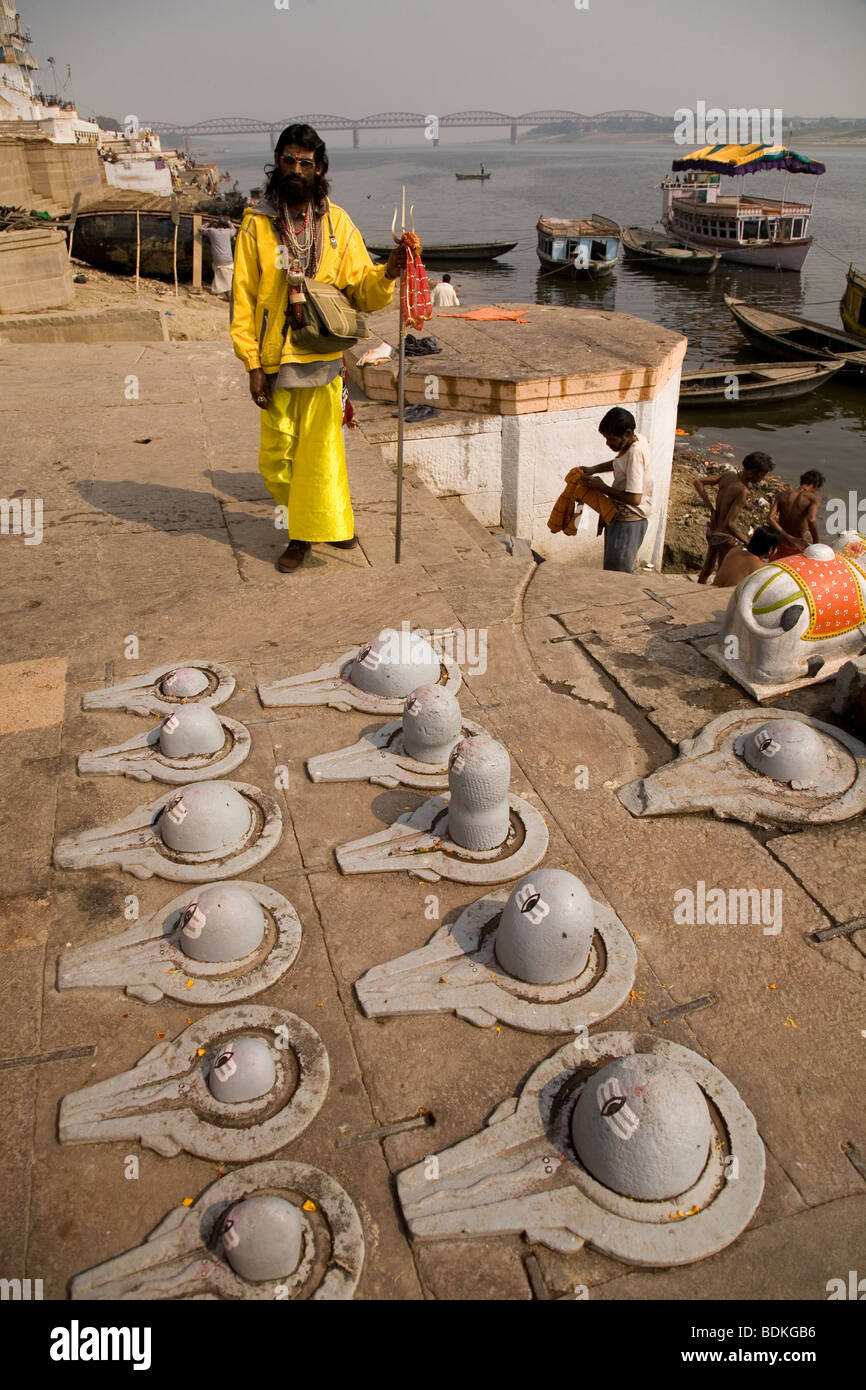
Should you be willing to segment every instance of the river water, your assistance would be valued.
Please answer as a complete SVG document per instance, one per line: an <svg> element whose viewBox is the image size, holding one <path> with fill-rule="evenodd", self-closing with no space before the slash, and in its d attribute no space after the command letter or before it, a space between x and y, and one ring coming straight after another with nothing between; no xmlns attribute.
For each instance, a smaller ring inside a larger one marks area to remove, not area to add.
<svg viewBox="0 0 866 1390"><path fill-rule="evenodd" d="M803 152L826 163L827 173L819 180L802 175L791 178L789 197L816 201L811 230L815 240L801 273L759 270L722 261L715 276L680 279L632 268L621 259L612 278L596 283L540 274L534 226L539 215L585 216L598 211L622 224L653 225L662 213L658 185L680 150L670 139L628 143L608 139L564 144L527 143L514 147L502 142L433 147L418 141L404 148L329 149L333 201L346 209L369 242L388 242L393 209L404 183L422 242L517 241L517 248L496 262L451 269L464 305L509 301L595 307L637 315L688 336L687 367L745 364L756 361L723 302L726 293L769 308L776 307L841 328L838 309L849 261L866 270L866 148L802 146ZM679 426L699 433L700 441L731 444L738 458L755 448L769 453L782 477L795 481L806 468L819 468L826 476L825 498L860 489L866 458L866 389L836 381L799 400L680 414ZM245 193L263 181L264 155L232 153L215 156ZM759 175L746 179L746 188L780 197L783 176ZM454 173L477 170L481 161L493 174L488 182L458 182ZM431 280L449 267L436 265ZM732 192L736 181L722 181Z"/></svg>

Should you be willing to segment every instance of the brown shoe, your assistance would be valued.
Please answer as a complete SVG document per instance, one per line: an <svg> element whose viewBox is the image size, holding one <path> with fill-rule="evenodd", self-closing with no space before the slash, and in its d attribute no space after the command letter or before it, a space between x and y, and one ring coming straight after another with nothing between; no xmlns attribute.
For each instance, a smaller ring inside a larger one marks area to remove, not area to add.
<svg viewBox="0 0 866 1390"><path fill-rule="evenodd" d="M349 549L357 547L359 543L358 537L354 535L350 539L330 542L326 543L336 548Z"/></svg>
<svg viewBox="0 0 866 1390"><path fill-rule="evenodd" d="M284 573L292 572L301 566L306 555L310 548L310 543L298 540L291 540L286 549L280 556L276 563L279 570Z"/></svg>

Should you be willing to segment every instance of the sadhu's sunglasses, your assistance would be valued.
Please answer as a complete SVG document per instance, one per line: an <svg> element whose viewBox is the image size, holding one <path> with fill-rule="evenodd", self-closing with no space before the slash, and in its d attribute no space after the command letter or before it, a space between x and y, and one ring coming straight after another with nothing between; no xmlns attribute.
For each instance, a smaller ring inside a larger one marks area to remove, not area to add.
<svg viewBox="0 0 866 1390"><path fill-rule="evenodd" d="M299 167L303 172L307 173L315 168L315 160L308 158L297 158L287 153L284 153L279 156L279 163Z"/></svg>

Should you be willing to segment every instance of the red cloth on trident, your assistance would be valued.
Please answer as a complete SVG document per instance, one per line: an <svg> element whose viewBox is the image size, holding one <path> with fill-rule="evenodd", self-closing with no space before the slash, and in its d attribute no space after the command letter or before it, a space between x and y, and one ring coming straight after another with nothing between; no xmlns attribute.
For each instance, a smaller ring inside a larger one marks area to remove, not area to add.
<svg viewBox="0 0 866 1390"><path fill-rule="evenodd" d="M422 247L419 238L413 232L404 232L400 240L406 251L406 266L401 279L401 311L403 326L420 329L425 321L432 319L433 315L431 294L426 270L421 260Z"/></svg>

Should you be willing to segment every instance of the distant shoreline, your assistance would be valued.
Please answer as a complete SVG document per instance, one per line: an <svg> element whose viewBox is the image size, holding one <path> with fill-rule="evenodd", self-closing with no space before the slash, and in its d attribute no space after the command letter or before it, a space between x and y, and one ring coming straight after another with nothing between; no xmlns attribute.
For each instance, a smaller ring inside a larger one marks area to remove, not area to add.
<svg viewBox="0 0 866 1390"><path fill-rule="evenodd" d="M594 132L590 134L570 133L535 135L527 134L519 137L518 144L605 144L613 142L624 144L636 143L669 146L672 142L673 132L667 135L659 132ZM805 146L842 146L861 147L866 146L866 133L849 136L839 133L804 130L795 132L791 137L785 137L786 143ZM682 146L690 151L701 146Z"/></svg>

